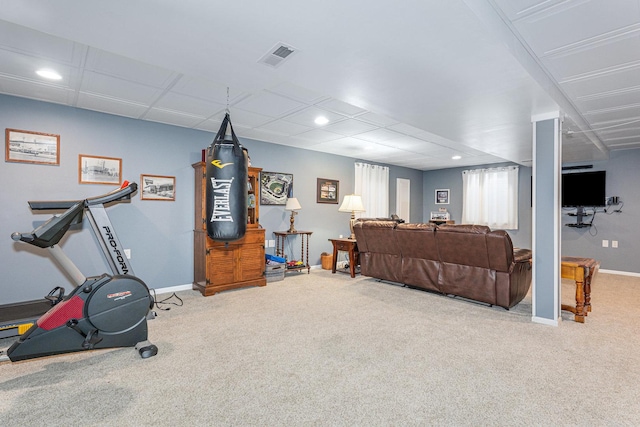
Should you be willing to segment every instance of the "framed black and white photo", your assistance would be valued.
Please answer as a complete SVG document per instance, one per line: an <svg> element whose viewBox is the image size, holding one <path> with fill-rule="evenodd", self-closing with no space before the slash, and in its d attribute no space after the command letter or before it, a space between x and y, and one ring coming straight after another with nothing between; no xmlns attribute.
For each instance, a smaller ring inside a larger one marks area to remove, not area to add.
<svg viewBox="0 0 640 427"><path fill-rule="evenodd" d="M12 129L6 128L5 161L10 162L29 163L33 164L56 165L60 165L60 135L51 134L22 130Z"/></svg>
<svg viewBox="0 0 640 427"><path fill-rule="evenodd" d="M140 194L142 200L174 201L175 201L175 184L176 180L174 176L148 175L140 175L140 184L141 190Z"/></svg>
<svg viewBox="0 0 640 427"><path fill-rule="evenodd" d="M78 167L79 177L79 183L84 184L102 184L121 185L122 160L119 158L105 157L80 154Z"/></svg>
<svg viewBox="0 0 640 427"><path fill-rule="evenodd" d="M435 192L435 204L449 204L450 202L450 190L448 189L436 189Z"/></svg>
<svg viewBox="0 0 640 427"><path fill-rule="evenodd" d="M273 172L268 172L262 171L260 174L260 205L285 205L288 197L293 197L293 174Z"/></svg>

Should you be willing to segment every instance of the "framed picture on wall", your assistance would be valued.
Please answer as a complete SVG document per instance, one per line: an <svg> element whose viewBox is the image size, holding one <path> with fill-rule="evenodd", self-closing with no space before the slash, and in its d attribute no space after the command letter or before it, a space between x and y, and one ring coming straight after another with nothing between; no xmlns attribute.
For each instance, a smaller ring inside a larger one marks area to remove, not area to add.
<svg viewBox="0 0 640 427"><path fill-rule="evenodd" d="M118 158L93 156L91 155L79 154L79 161L78 169L79 179L79 183L84 184L102 184L121 185L122 160Z"/></svg>
<svg viewBox="0 0 640 427"><path fill-rule="evenodd" d="M142 188L140 194L142 200L175 201L175 176L146 175L140 175L140 185Z"/></svg>
<svg viewBox="0 0 640 427"><path fill-rule="evenodd" d="M285 205L288 197L293 197L293 174L274 172L268 172L262 171L260 174L260 205Z"/></svg>
<svg viewBox="0 0 640 427"><path fill-rule="evenodd" d="M51 165L59 165L60 161L60 135L6 128L5 160L8 162L14 162L38 164Z"/></svg>
<svg viewBox="0 0 640 427"><path fill-rule="evenodd" d="M322 178L317 178L317 203L321 203L338 204L339 194L339 181L330 179Z"/></svg>
<svg viewBox="0 0 640 427"><path fill-rule="evenodd" d="M450 189L436 189L435 192L435 204L449 204L450 202Z"/></svg>

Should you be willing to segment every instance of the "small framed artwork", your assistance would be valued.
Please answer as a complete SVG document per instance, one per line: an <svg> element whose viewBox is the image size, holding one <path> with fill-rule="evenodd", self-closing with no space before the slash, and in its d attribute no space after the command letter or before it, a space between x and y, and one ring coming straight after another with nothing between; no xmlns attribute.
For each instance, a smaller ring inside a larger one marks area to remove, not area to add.
<svg viewBox="0 0 640 427"><path fill-rule="evenodd" d="M80 154L78 167L79 175L79 183L84 184L100 184L121 185L122 160L118 158L102 157Z"/></svg>
<svg viewBox="0 0 640 427"><path fill-rule="evenodd" d="M140 175L141 193L141 200L175 201L175 184L176 180L174 176L146 175Z"/></svg>
<svg viewBox="0 0 640 427"><path fill-rule="evenodd" d="M448 189L436 189L435 192L435 204L449 204L450 202L450 190Z"/></svg>
<svg viewBox="0 0 640 427"><path fill-rule="evenodd" d="M260 174L260 205L285 205L288 197L293 197L293 174L273 172L268 172L262 171Z"/></svg>
<svg viewBox="0 0 640 427"><path fill-rule="evenodd" d="M339 181L330 179L322 178L317 178L317 203L321 203L338 204L339 198Z"/></svg>
<svg viewBox="0 0 640 427"><path fill-rule="evenodd" d="M60 135L51 134L21 130L6 128L5 160L8 162L16 162L59 166L60 162Z"/></svg>

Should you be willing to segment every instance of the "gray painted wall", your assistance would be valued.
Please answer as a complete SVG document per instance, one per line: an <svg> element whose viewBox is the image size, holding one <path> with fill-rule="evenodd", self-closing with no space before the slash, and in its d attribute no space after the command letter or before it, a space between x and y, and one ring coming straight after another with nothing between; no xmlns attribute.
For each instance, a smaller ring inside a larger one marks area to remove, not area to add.
<svg viewBox="0 0 640 427"><path fill-rule="evenodd" d="M618 196L625 202L621 213L608 213L598 212L593 220L592 228L571 228L566 226L562 226L562 255L588 257L598 259L601 263L601 269L636 273L640 273L640 265L639 261L640 243L640 149L611 151L609 161L588 163L594 166L592 170L606 170L607 177L606 190L607 196ZM563 209L561 219L563 224L576 223L576 218L567 215L575 209ZM618 240L618 248L611 248L611 240ZM609 248L602 247L602 240L609 240ZM589 222L592 217L587 217L582 222ZM571 167L585 164L570 164Z"/></svg>
<svg viewBox="0 0 640 427"><path fill-rule="evenodd" d="M436 211L441 207L446 207L456 224L461 223L462 207L462 193L463 189L462 176L462 171L472 169L498 167L502 166L513 165L512 163L481 165L469 167L447 169L423 172L424 199L423 208L425 221L430 218L430 212ZM508 230L515 247L531 248L531 223L532 219L531 196L531 182L532 168L519 166L519 183L518 230ZM450 189L450 205L435 205L435 189Z"/></svg>
<svg viewBox="0 0 640 427"><path fill-rule="evenodd" d="M71 283L42 250L10 239L12 231L28 232L51 217L51 213L31 212L27 200L75 200L102 194L112 190L115 186L78 184L78 154L84 154L122 158L123 162L123 179L138 182L142 173L176 176L176 202L142 201L137 194L131 202L114 205L107 210L124 247L132 249L131 263L136 274L152 289L188 284L193 281L194 173L191 165L201 159L201 150L209 145L214 137L212 133L148 122L18 98L0 95L0 126L61 135L61 154L60 167L20 163L0 162L0 180L4 184L0 197L0 255L3 277L0 283L0 304L39 299L56 286L63 286L70 292ZM316 204L316 178L327 178L340 180L339 196L353 192L355 159L240 138L249 151L253 165L266 171L285 172L294 174L294 193L303 208L296 217L296 229L313 231L310 241L310 264L319 265L321 252L332 250L327 239L349 234L349 214L338 212L338 204ZM61 242L61 246L87 277L109 271L86 220L82 228L70 230ZM395 177L411 179L411 214L413 218L422 218L422 171L390 166L390 212L395 210ZM266 230L266 239L273 239L273 231L288 230L289 216L282 206L260 206L260 222ZM298 257L300 243L292 242L290 246ZM267 248L267 253L273 253L275 248Z"/></svg>

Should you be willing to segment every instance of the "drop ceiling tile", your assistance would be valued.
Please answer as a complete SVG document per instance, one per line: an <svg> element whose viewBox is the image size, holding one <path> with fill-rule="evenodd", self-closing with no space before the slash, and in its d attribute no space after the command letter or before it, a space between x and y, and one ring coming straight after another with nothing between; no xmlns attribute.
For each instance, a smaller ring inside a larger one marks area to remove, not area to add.
<svg viewBox="0 0 640 427"><path fill-rule="evenodd" d="M74 97L74 93L69 89L62 86L18 80L4 76L0 76L0 91L5 94L32 99L59 104L72 105Z"/></svg>
<svg viewBox="0 0 640 427"><path fill-rule="evenodd" d="M257 130L264 130L284 135L296 135L313 129L309 126L305 126L290 122L282 120L275 120L275 121L268 123L257 128Z"/></svg>
<svg viewBox="0 0 640 427"><path fill-rule="evenodd" d="M382 115L377 114L370 112L368 112L357 117L359 118L357 119L365 121L378 126L384 127L393 125L399 123L398 121Z"/></svg>
<svg viewBox="0 0 640 427"><path fill-rule="evenodd" d="M230 118L233 126L240 126L250 128L258 127L267 123L273 120L272 118L264 115L257 114L239 109L240 108L230 108ZM225 108L209 118L212 120L218 120L218 128L224 117L226 112Z"/></svg>
<svg viewBox="0 0 640 427"><path fill-rule="evenodd" d="M288 82L284 82L274 87L269 90L270 91L301 102L311 104L315 103L324 98L325 97L317 92L296 85Z"/></svg>
<svg viewBox="0 0 640 427"><path fill-rule="evenodd" d="M352 136L355 138L364 140L372 142L382 142L390 140L399 138L401 135L395 132L380 128L378 129L358 134Z"/></svg>
<svg viewBox="0 0 640 427"><path fill-rule="evenodd" d="M59 86L60 87L69 87L69 85L75 83L75 76L77 76L77 70L73 67L69 65L24 54L0 49L0 74L7 76L12 76L22 80L32 81L32 82ZM50 68L55 70L62 76L62 80L56 81L52 81L41 77L36 74L36 70L42 68Z"/></svg>
<svg viewBox="0 0 640 427"><path fill-rule="evenodd" d="M177 76L174 72L132 59L93 48L89 48L85 68L90 71L115 77L119 79L164 89Z"/></svg>
<svg viewBox="0 0 640 427"><path fill-rule="evenodd" d="M175 92L180 94L221 104L227 106L227 86L209 80L187 76L182 76L171 89L171 92ZM248 95L237 88L229 87L229 103L231 105Z"/></svg>
<svg viewBox="0 0 640 427"><path fill-rule="evenodd" d="M317 143L321 142L325 142L333 140L340 139L341 137L340 135L319 129L313 129L313 130L296 135L297 138L300 138L305 140L312 141Z"/></svg>
<svg viewBox="0 0 640 427"><path fill-rule="evenodd" d="M85 71L83 77L80 90L84 92L94 93L125 100L136 103L151 105L163 91L160 89L118 78L89 71Z"/></svg>
<svg viewBox="0 0 640 427"><path fill-rule="evenodd" d="M565 2L557 7L549 8L544 12L531 15L515 22L516 29L520 32L531 48L540 56L550 53L558 49L566 49L587 41L592 41L599 36L636 24L640 19L640 12L637 1L617 1L614 8L608 0L591 0L593 1Z"/></svg>
<svg viewBox="0 0 640 427"><path fill-rule="evenodd" d="M640 63L640 35L636 34L632 37L627 37L614 39L586 48L574 50L568 53L546 57L543 61L547 67L558 80L565 80L577 76L600 74L606 74L634 63Z"/></svg>
<svg viewBox="0 0 640 427"><path fill-rule="evenodd" d="M415 127L404 123L398 123L386 127L389 129L403 134L404 134L412 136L420 134L425 131L423 130Z"/></svg>
<svg viewBox="0 0 640 427"><path fill-rule="evenodd" d="M634 105L632 106L625 106L622 108L615 108L591 111L585 113L584 116L591 125L591 127L595 129L622 123L640 118L640 105Z"/></svg>
<svg viewBox="0 0 640 427"><path fill-rule="evenodd" d="M324 109L340 114L351 117L367 112L367 110L361 108L336 99L332 98L318 103L316 105Z"/></svg>
<svg viewBox="0 0 640 427"><path fill-rule="evenodd" d="M68 64L74 64L76 57L75 52L77 47L75 42L47 34L5 21L2 21L2 25L0 25L0 48L4 47L10 50L31 55L48 61L60 62Z"/></svg>
<svg viewBox="0 0 640 427"><path fill-rule="evenodd" d="M173 111L165 110L157 108L151 108L145 115L143 119L157 122L190 128L194 127L206 119L203 117L195 116Z"/></svg>
<svg viewBox="0 0 640 427"><path fill-rule="evenodd" d="M274 118L279 117L297 110L303 108L305 104L271 93L264 91L257 94L249 96L236 104L235 107L253 113Z"/></svg>
<svg viewBox="0 0 640 427"><path fill-rule="evenodd" d="M283 120L294 123L315 128L320 127L313 122L317 117L322 116L326 117L330 122L326 125L321 126L325 127L332 123L335 123L345 119L346 117L340 114L334 113L312 106L299 111L285 117L283 117Z"/></svg>
<svg viewBox="0 0 640 427"><path fill-rule="evenodd" d="M515 20L524 18L534 13L538 13L553 6L556 6L567 1L565 0L494 0L511 20Z"/></svg>
<svg viewBox="0 0 640 427"><path fill-rule="evenodd" d="M198 116L209 117L225 108L224 104L217 103L204 100L201 98L196 98L173 92L168 92L155 102L154 107L181 112Z"/></svg>
<svg viewBox="0 0 640 427"><path fill-rule="evenodd" d="M78 96L77 107L100 112L116 115L134 118L139 118L147 111L148 107L142 104L138 104L121 100L93 94L80 92Z"/></svg>
<svg viewBox="0 0 640 427"><path fill-rule="evenodd" d="M332 132L337 133L341 135L348 136L353 136L353 135L370 131L376 129L376 126L365 122L354 119L348 119L335 123L326 125L323 129Z"/></svg>
<svg viewBox="0 0 640 427"><path fill-rule="evenodd" d="M637 66L629 67L628 69L620 70L615 72L587 78L569 80L560 82L562 88L566 91L568 95L574 98L602 93L624 90L628 88L640 86L640 64Z"/></svg>
<svg viewBox="0 0 640 427"><path fill-rule="evenodd" d="M628 105L635 105L640 104L640 87L636 87L623 91L623 90L611 93L598 94L591 96L578 97L575 101L575 103L581 110L586 112L613 108Z"/></svg>

